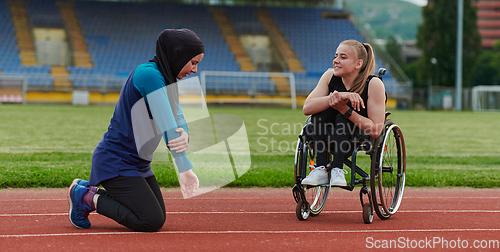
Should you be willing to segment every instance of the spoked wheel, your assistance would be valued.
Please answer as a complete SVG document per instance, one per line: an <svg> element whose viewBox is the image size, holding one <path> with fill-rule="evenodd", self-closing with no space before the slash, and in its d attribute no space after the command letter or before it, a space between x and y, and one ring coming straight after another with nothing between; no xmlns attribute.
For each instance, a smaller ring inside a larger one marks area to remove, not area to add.
<svg viewBox="0 0 500 252"><path fill-rule="evenodd" d="M301 182L310 172L314 166L314 153L312 147L309 142L302 138L298 140L296 153L294 174L296 179L296 184ZM323 209L326 203L327 198L330 187L327 185L310 186L304 185L304 195L308 205L309 209L307 216L315 216L319 214ZM299 201L297 204L297 217L302 220L308 218L299 217ZM297 178L301 178L299 182ZM301 201L302 199L298 200Z"/></svg>
<svg viewBox="0 0 500 252"><path fill-rule="evenodd" d="M372 206L368 203L364 203L363 208L363 212L362 210L363 216L363 220L365 224L371 224L373 220L373 210Z"/></svg>
<svg viewBox="0 0 500 252"><path fill-rule="evenodd" d="M374 210L380 219L387 219L397 211L400 205L403 195L405 183L406 163L406 155L404 139L400 128L390 120L386 120L384 127L385 132L382 143L378 146L378 150L372 159L371 178L371 189L373 193Z"/></svg>

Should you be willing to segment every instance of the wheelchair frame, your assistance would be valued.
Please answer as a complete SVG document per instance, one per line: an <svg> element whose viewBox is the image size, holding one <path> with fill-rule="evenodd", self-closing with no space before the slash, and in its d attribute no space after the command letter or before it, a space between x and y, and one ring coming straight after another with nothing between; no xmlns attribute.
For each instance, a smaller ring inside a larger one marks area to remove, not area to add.
<svg viewBox="0 0 500 252"><path fill-rule="evenodd" d="M362 136L358 139L352 141L355 147L350 157L344 158L344 165L348 166L351 170L351 176L350 185L339 187L342 189L353 191L356 185L362 184L363 185L360 191L360 200L363 210L363 221L368 224L373 222L373 209L379 218L383 220L387 219L397 211L400 205L404 191L406 168L406 152L404 138L401 129L391 120L387 119L391 112L386 112L384 126L383 130L379 137L373 138L369 136ZM305 133L305 129L310 118L309 117L298 139L294 168L295 184L292 190L294 198L297 203L296 211L296 215L299 220L305 220L310 216L315 216L319 214L325 206L330 188L330 184L325 184L316 186L302 185L301 180L306 177L307 167L313 165L314 159L314 155L312 145L312 141L308 141L307 137ZM364 151L371 157L370 175L356 164L356 158L359 151ZM396 149L396 163L391 163L389 159L394 158L393 153L385 154L392 151L394 146ZM395 179L395 185L394 192L390 189L385 192L385 188L392 185L391 176ZM314 191L312 192L313 199L309 202L305 194L310 190ZM379 71L379 77L385 73L385 69L381 68ZM368 197L368 202L365 203L364 196ZM366 185L370 181L370 190ZM357 173L362 178L356 178ZM307 164L309 157L311 164ZM327 156L331 159L331 154ZM387 175L389 179L385 179ZM389 183L389 185L383 185Z"/></svg>

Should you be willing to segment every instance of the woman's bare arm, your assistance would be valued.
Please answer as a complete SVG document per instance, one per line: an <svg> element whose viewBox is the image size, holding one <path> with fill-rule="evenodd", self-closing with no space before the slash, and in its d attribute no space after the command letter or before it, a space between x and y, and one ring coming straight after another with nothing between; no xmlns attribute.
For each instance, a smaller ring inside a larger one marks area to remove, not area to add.
<svg viewBox="0 0 500 252"><path fill-rule="evenodd" d="M354 110L349 118L353 123L364 131L371 136L375 138L379 136L382 131L385 118L385 88L382 82L379 78L371 78L368 91L368 100L366 105L368 113L368 118L363 116L359 114ZM338 109L343 115L348 110L348 106L344 106Z"/></svg>
<svg viewBox="0 0 500 252"><path fill-rule="evenodd" d="M329 69L323 74L318 83L315 89L309 94L304 103L303 110L304 115L309 115L318 113L325 110L329 107L328 99L329 91L328 85L333 75L333 69Z"/></svg>

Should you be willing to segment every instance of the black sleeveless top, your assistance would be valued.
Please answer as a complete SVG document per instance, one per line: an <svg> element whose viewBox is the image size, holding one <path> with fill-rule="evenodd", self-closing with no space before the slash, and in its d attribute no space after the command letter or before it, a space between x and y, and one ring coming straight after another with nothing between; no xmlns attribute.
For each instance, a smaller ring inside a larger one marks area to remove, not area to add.
<svg viewBox="0 0 500 252"><path fill-rule="evenodd" d="M342 92L347 92L347 90L342 81L342 78L337 76L333 75L330 81L328 86L329 88L329 93L331 93L335 91ZM365 87L360 96L365 104L365 108L360 107L360 111L355 111L359 114L365 117L368 117L367 109L368 91L369 84L370 80L374 77L378 77L375 75L370 75L367 80L366 83ZM347 105L351 108L353 108L352 107L349 101Z"/></svg>

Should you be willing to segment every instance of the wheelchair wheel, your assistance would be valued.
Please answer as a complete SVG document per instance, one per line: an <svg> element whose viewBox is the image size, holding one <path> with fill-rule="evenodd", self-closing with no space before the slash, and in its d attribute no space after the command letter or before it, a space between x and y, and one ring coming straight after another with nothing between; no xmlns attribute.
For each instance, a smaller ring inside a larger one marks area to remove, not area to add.
<svg viewBox="0 0 500 252"><path fill-rule="evenodd" d="M373 198L375 212L380 219L387 219L397 211L400 205L403 195L405 183L406 163L406 155L404 139L400 128L390 120L386 120L384 127L383 142L379 145L374 157L372 159L371 178L371 187Z"/></svg>
<svg viewBox="0 0 500 252"><path fill-rule="evenodd" d="M296 179L295 183L297 184L301 183L301 180L305 178L309 173L314 165L314 153L312 147L308 141L304 141L304 139L299 139L297 146L294 174ZM303 185L305 198L308 203L309 207L309 215L314 216L318 215L323 209L326 203L327 198L328 194L330 188L329 185L323 185L313 186Z"/></svg>
<svg viewBox="0 0 500 252"><path fill-rule="evenodd" d="M310 210L307 205L306 202L301 201L303 200L299 200L296 207L296 215L299 220L305 220L309 217L310 213Z"/></svg>
<svg viewBox="0 0 500 252"><path fill-rule="evenodd" d="M363 213L363 220L365 224L369 224L372 223L373 219L373 211L372 206L368 203L364 203L363 206L362 215Z"/></svg>
<svg viewBox="0 0 500 252"><path fill-rule="evenodd" d="M329 186L315 186L308 189L306 189L306 197L308 197L311 199L310 208L311 213L309 214L312 216L317 216L323 209L325 205L329 190Z"/></svg>

